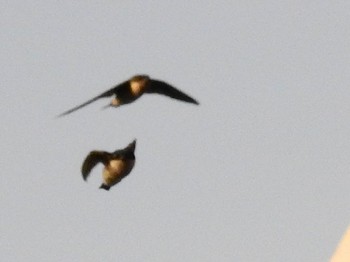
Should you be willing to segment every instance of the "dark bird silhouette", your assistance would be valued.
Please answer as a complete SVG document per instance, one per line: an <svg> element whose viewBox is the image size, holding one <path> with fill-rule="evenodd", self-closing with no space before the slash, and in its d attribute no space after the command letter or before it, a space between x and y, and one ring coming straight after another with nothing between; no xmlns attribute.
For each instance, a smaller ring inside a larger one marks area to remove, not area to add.
<svg viewBox="0 0 350 262"><path fill-rule="evenodd" d="M108 190L114 185L118 183L125 177L130 173L134 166L135 162L135 157L134 153L136 145L136 140L135 140L123 149L117 150L115 152L111 153L103 151L91 151L85 159L82 166L82 175L85 181L89 175L91 171L98 163L102 163L104 166L102 177L103 175L103 182L100 187L100 188Z"/></svg>
<svg viewBox="0 0 350 262"><path fill-rule="evenodd" d="M145 93L156 93L164 95L175 99L194 104L198 105L199 103L197 101L186 94L167 83L156 79L152 79L147 75L136 75L128 80L119 84L114 87L91 99L84 103L62 113L58 117L66 115L71 113L101 98L109 97L114 95L114 97L109 105L105 107L116 107L133 102Z"/></svg>

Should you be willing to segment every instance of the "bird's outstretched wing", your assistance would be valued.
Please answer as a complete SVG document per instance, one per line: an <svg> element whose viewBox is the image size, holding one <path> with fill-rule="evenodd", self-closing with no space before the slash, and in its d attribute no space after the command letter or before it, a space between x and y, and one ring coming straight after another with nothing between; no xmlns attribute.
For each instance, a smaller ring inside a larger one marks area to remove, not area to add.
<svg viewBox="0 0 350 262"><path fill-rule="evenodd" d="M108 97L112 96L112 95L117 93L119 89L126 85L128 85L128 81L126 81L108 90L93 98L87 101L82 104L75 107L64 112L57 116L57 117L61 117L71 113L93 102L101 98Z"/></svg>
<svg viewBox="0 0 350 262"><path fill-rule="evenodd" d="M195 104L199 104L197 101L181 91L172 86L165 82L158 80L156 80L152 79L150 83L150 88L146 89L147 94L148 93L156 93L160 94L165 95L174 99L180 100L186 102Z"/></svg>
<svg viewBox="0 0 350 262"><path fill-rule="evenodd" d="M136 143L136 139L126 147L122 149L117 150L112 153L113 159L118 159L122 160L131 159L135 159L134 150L135 152Z"/></svg>
<svg viewBox="0 0 350 262"><path fill-rule="evenodd" d="M100 162L105 163L108 161L108 153L103 151L91 151L85 159L84 161L81 169L84 180L86 180L90 173L93 168Z"/></svg>

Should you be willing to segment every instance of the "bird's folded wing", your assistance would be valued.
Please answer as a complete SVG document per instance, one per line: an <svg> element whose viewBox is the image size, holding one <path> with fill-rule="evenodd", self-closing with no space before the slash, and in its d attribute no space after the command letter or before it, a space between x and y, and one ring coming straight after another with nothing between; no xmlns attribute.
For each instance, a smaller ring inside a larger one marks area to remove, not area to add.
<svg viewBox="0 0 350 262"><path fill-rule="evenodd" d="M91 171L97 164L101 162L104 163L108 161L107 157L107 153L103 151L91 151L85 159L84 161L81 169L84 180L86 180L89 175Z"/></svg>
<svg viewBox="0 0 350 262"><path fill-rule="evenodd" d="M115 94L118 90L118 89L127 84L128 84L128 82L124 82L108 90L93 98L87 101L82 104L75 107L64 112L59 115L58 116L58 117L62 117L63 116L71 113L93 102L101 98L113 96L111 95Z"/></svg>
<svg viewBox="0 0 350 262"><path fill-rule="evenodd" d="M179 90L165 82L158 80L151 80L151 87L145 91L148 93L156 93L168 96L175 99L195 104L199 104L196 100Z"/></svg>

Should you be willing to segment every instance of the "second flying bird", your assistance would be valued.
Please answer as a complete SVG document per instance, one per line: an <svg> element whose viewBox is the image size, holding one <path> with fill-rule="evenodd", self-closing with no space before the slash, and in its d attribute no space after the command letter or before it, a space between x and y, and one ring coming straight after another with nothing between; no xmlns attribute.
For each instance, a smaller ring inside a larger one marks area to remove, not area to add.
<svg viewBox="0 0 350 262"><path fill-rule="evenodd" d="M159 80L153 79L146 75L136 75L128 80L123 82L99 95L91 99L84 103L62 113L59 117L69 114L99 99L106 97L115 96L112 100L110 104L106 106L116 107L133 102L145 93L156 93L164 95L175 99L194 104L198 105L199 104L196 100L179 90L165 82Z"/></svg>

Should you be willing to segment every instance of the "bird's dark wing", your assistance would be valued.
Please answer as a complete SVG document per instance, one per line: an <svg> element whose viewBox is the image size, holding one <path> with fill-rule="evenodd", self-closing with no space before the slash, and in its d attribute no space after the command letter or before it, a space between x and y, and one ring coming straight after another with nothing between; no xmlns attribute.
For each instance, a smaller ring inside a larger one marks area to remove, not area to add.
<svg viewBox="0 0 350 262"><path fill-rule="evenodd" d="M84 103L66 111L57 116L60 117L71 113L93 102L101 98L108 97L112 96L112 95L117 93L119 89L123 87L124 86L128 85L128 81L126 81L108 90L93 98Z"/></svg>
<svg viewBox="0 0 350 262"><path fill-rule="evenodd" d="M90 173L93 168L100 162L105 163L108 161L108 153L103 151L91 151L85 159L84 161L81 169L84 180L86 180Z"/></svg>
<svg viewBox="0 0 350 262"><path fill-rule="evenodd" d="M158 80L150 80L150 87L145 91L148 93L156 93L160 94L165 95L172 98L186 102L195 104L199 104L197 101L181 91L172 86L165 82Z"/></svg>
<svg viewBox="0 0 350 262"><path fill-rule="evenodd" d="M135 159L135 157L134 152L127 149L120 149L122 150L118 150L114 152L113 151L112 157L113 155L113 160L125 160L130 159L128 160Z"/></svg>

